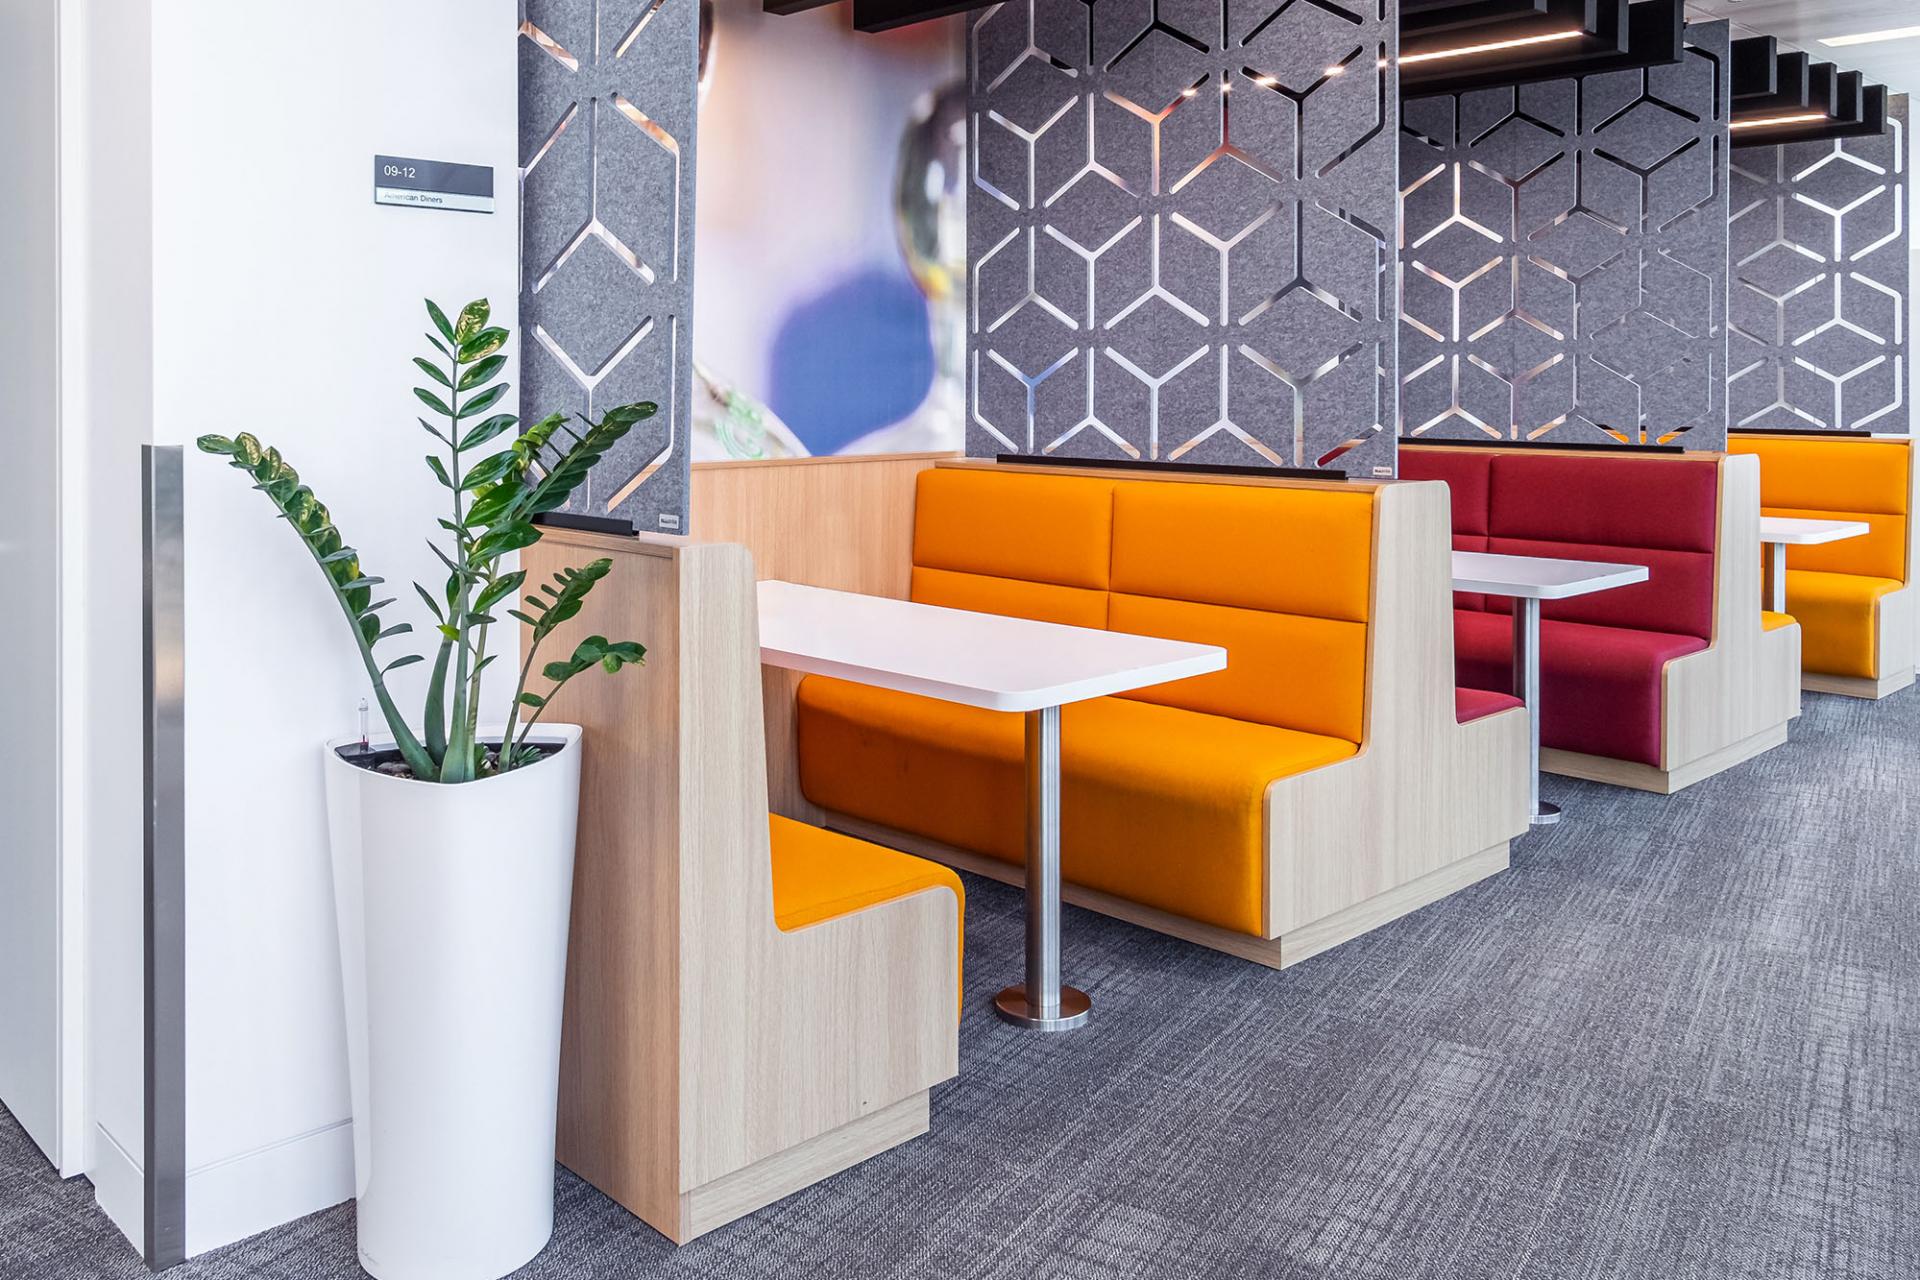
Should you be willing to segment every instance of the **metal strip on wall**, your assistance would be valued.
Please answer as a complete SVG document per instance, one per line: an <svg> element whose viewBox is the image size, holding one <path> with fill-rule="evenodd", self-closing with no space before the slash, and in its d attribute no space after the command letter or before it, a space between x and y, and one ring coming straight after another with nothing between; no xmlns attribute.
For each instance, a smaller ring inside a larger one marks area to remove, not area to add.
<svg viewBox="0 0 1920 1280"><path fill-rule="evenodd" d="M149 445L142 448L143 541L144 859L144 1255L149 1268L158 1271L185 1261L184 784L184 529L182 447Z"/></svg>

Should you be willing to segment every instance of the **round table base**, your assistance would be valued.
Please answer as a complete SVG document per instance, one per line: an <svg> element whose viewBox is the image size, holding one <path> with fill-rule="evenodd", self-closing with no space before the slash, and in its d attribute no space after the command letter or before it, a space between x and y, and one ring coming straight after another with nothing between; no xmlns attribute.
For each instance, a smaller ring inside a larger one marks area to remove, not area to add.
<svg viewBox="0 0 1920 1280"><path fill-rule="evenodd" d="M1555 825L1560 821L1561 815L1560 807L1549 802L1540 801L1536 811L1531 818L1531 824L1535 826L1542 826Z"/></svg>
<svg viewBox="0 0 1920 1280"><path fill-rule="evenodd" d="M1005 988L994 999L995 1010L1003 1020L1026 1029L1045 1032L1065 1031L1079 1028L1087 1023L1090 1013L1090 999L1085 992L1062 985L1057 1015L1050 1017L1037 1016L1027 1002L1024 983Z"/></svg>

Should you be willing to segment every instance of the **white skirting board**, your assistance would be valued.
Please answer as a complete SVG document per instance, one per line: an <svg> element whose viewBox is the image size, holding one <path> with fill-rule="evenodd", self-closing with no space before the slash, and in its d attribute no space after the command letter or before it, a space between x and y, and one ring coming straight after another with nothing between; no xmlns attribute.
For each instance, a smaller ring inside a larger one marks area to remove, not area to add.
<svg viewBox="0 0 1920 1280"><path fill-rule="evenodd" d="M123 1233L136 1254L141 1251L144 1231L144 1180L140 1160L101 1124L93 1128L91 1166L88 1176L93 1185L96 1204Z"/></svg>
<svg viewBox="0 0 1920 1280"><path fill-rule="evenodd" d="M354 1196L352 1121L344 1119L291 1138L189 1170L186 1185L186 1250L190 1258L347 1200ZM104 1129L96 1126L94 1162L90 1175L97 1204L126 1236L136 1253L143 1237L144 1185L141 1167L133 1153Z"/></svg>
<svg viewBox="0 0 1920 1280"><path fill-rule="evenodd" d="M350 1199L355 1195L352 1121L345 1118L308 1132L188 1171L186 1187L186 1251L189 1258Z"/></svg>

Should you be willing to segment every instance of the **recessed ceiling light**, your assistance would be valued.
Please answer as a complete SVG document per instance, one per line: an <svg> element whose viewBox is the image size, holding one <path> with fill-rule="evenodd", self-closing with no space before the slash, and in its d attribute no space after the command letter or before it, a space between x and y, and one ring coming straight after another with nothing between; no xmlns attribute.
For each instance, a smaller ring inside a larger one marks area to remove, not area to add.
<svg viewBox="0 0 1920 1280"><path fill-rule="evenodd" d="M1748 119L1736 119L1730 122L1729 129L1743 129L1825 121L1829 118L1823 111Z"/></svg>
<svg viewBox="0 0 1920 1280"><path fill-rule="evenodd" d="M1829 47L1841 47L1910 38L1920 37L1920 26L1902 27L1821 39L1819 43Z"/></svg>

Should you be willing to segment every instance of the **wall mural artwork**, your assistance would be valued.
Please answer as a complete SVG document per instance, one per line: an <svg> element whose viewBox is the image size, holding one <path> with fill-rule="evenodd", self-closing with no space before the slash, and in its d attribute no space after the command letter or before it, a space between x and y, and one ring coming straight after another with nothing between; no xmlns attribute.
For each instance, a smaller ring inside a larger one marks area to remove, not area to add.
<svg viewBox="0 0 1920 1280"><path fill-rule="evenodd" d="M569 510L579 514L630 519L639 531L688 531L690 351L698 0L524 0L520 47L521 287L521 399L528 414L564 410L595 415L620 404L649 399L661 407L600 462Z"/></svg>
<svg viewBox="0 0 1920 1280"><path fill-rule="evenodd" d="M1720 22L1688 26L1681 64L1406 101L1402 111L1403 249L1401 435L1411 437L1583 444L1681 443L1696 449L1721 449L1726 437L1729 30Z"/></svg>
<svg viewBox="0 0 1920 1280"><path fill-rule="evenodd" d="M968 19L969 124L973 167L968 203L968 452L1330 468L1360 475L1391 474L1395 451L1397 175L1392 106L1398 99L1397 0L1098 0L1012 0Z"/></svg>
<svg viewBox="0 0 1920 1280"><path fill-rule="evenodd" d="M1909 99L1897 94L1889 100L1887 132L1876 136L1736 150L1733 154L1730 394L1732 424L1743 429L1845 429L1908 433L1906 303L1909 280L1907 137Z"/></svg>

